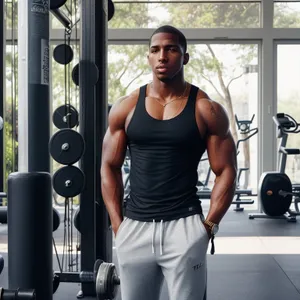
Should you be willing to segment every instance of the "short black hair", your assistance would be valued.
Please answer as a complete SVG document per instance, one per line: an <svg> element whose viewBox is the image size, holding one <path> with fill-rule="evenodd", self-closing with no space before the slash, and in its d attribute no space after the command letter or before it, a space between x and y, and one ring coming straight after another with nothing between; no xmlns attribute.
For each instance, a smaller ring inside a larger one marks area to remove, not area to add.
<svg viewBox="0 0 300 300"><path fill-rule="evenodd" d="M164 25L156 29L152 34L149 41L149 46L150 48L152 38L155 34L162 33L170 33L178 36L178 40L184 51L185 54L187 50L187 43L186 38L182 32L176 28L172 26L168 25Z"/></svg>

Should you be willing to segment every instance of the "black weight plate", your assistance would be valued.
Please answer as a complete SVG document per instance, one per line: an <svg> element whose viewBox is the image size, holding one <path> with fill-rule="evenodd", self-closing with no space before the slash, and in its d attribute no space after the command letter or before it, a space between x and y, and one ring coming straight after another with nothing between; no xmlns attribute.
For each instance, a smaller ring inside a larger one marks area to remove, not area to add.
<svg viewBox="0 0 300 300"><path fill-rule="evenodd" d="M66 0L50 0L50 8L51 10L60 8L62 6L68 1Z"/></svg>
<svg viewBox="0 0 300 300"><path fill-rule="evenodd" d="M78 233L81 233L80 228L80 208L78 208L75 213L74 216L74 224L75 228L80 232Z"/></svg>
<svg viewBox="0 0 300 300"><path fill-rule="evenodd" d="M115 12L115 8L114 4L112 0L108 0L108 21L110 21L113 17Z"/></svg>
<svg viewBox="0 0 300 300"><path fill-rule="evenodd" d="M55 172L52 179L53 183L53 187L56 192L60 195L66 198L71 198L76 196L80 194L82 191L84 187L85 181L85 177L82 171L78 168L74 166L66 166L61 168Z"/></svg>
<svg viewBox="0 0 300 300"><path fill-rule="evenodd" d="M2 255L0 255L0 275L2 273L4 266L4 259Z"/></svg>
<svg viewBox="0 0 300 300"><path fill-rule="evenodd" d="M60 64L65 65L69 64L73 59L73 51L71 47L69 45L65 44L61 44L57 46L56 46L53 52L53 56L56 62Z"/></svg>
<svg viewBox="0 0 300 300"><path fill-rule="evenodd" d="M55 232L58 228L60 224L61 218L60 220L60 215L57 209L53 207L53 232Z"/></svg>
<svg viewBox="0 0 300 300"><path fill-rule="evenodd" d="M73 81L75 85L79 86L79 64L76 64L73 69L72 72L71 76Z"/></svg>
<svg viewBox="0 0 300 300"><path fill-rule="evenodd" d="M50 140L50 153L53 159L57 162L64 165L71 165L79 161L83 154L84 153L85 145L84 141L82 137L78 132L71 129L62 129L55 133Z"/></svg>
<svg viewBox="0 0 300 300"><path fill-rule="evenodd" d="M79 124L79 115L77 110L72 105L66 104L68 105L63 105L57 108L54 112L52 118L54 125L59 129L69 128L73 128Z"/></svg>
<svg viewBox="0 0 300 300"><path fill-rule="evenodd" d="M287 212L291 204L292 200L292 196L288 195L284 197L278 194L280 190L287 192L292 192L292 185L290 180L287 175L283 173L273 172L267 172L262 175L260 182L260 186L259 195L263 210L267 215L272 216L280 216Z"/></svg>

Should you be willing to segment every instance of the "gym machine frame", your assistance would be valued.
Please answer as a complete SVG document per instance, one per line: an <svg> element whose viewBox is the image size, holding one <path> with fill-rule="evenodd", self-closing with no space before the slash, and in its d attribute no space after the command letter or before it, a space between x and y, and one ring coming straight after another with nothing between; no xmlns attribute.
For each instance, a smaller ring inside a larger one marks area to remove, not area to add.
<svg viewBox="0 0 300 300"><path fill-rule="evenodd" d="M276 126L277 132L277 138L280 138L281 140L278 150L279 155L278 160L278 172L266 172L262 174L259 183L258 194L258 198L262 205L264 213L253 213L249 214L249 219L261 218L268 219L285 219L289 222L297 222L296 218L300 213L299 209L300 199L300 185L292 185L292 184L289 178L285 173L287 155L300 155L300 149L294 148L286 148L288 134L293 133L300 133L300 124L294 118L287 114L279 113L275 116L273 116L273 120ZM295 210L291 210L290 207L294 197L294 202Z"/></svg>

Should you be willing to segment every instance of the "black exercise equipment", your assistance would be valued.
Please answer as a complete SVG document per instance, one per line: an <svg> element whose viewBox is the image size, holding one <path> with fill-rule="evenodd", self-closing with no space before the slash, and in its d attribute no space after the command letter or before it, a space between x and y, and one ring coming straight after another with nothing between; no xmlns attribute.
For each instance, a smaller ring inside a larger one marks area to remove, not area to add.
<svg viewBox="0 0 300 300"><path fill-rule="evenodd" d="M110 21L113 17L115 12L115 8L114 4L112 0L108 0L108 21Z"/></svg>
<svg viewBox="0 0 300 300"><path fill-rule="evenodd" d="M10 290L2 288L0 288L0 300L35 300L36 298L36 294L34 290L33 290L27 289L29 290L24 289L20 289Z"/></svg>
<svg viewBox="0 0 300 300"><path fill-rule="evenodd" d="M61 282L84 283L91 283L95 284L96 293L97 299L101 300L104 299L114 299L116 295L120 281L119 277L116 271L115 265L112 263L107 263L99 259L95 263L93 272L82 271L80 272L55 272L54 274L58 277L57 281Z"/></svg>
<svg viewBox="0 0 300 300"><path fill-rule="evenodd" d="M79 86L79 64L76 64L73 69L71 75L73 81L76 86Z"/></svg>
<svg viewBox="0 0 300 300"><path fill-rule="evenodd" d="M66 0L50 0L50 8L51 10L60 8L61 7L68 1Z"/></svg>
<svg viewBox="0 0 300 300"><path fill-rule="evenodd" d="M57 209L53 207L53 232L55 232L59 227L61 221L60 216L60 215Z"/></svg>
<svg viewBox="0 0 300 300"><path fill-rule="evenodd" d="M60 220L60 215L57 209L53 207L53 232L57 230L60 224L61 218ZM8 210L7 206L4 206L0 207L0 223L3 224L7 224L7 220Z"/></svg>
<svg viewBox="0 0 300 300"><path fill-rule="evenodd" d="M75 107L69 104L64 105L60 106L54 111L53 115L52 120L54 124L58 129L73 128L79 125L79 116L78 112Z"/></svg>
<svg viewBox="0 0 300 300"><path fill-rule="evenodd" d="M276 218L285 219L290 222L296 222L296 216L300 215L299 207L300 199L300 190L298 185L293 186L289 178L285 173L287 155L296 155L300 154L300 149L286 148L288 134L293 133L300 133L299 125L294 118L287 114L279 113L273 118L277 131L277 138L281 139L278 151L279 155L278 162L278 171L272 172L267 172L263 173L260 179L258 197L261 204L263 213L253 214L249 214L249 219L260 218ZM295 210L290 209L294 197Z"/></svg>
<svg viewBox="0 0 300 300"><path fill-rule="evenodd" d="M235 198L231 203L236 205L234 211L240 212L245 209L240 205L249 205L254 203L254 199L248 199L248 197L255 197L258 195L253 193L251 189L245 189L240 187L240 180L243 172L249 171L249 168L238 168L237 180L238 184L234 194ZM235 114L235 120L239 131L242 136L237 142L236 146L238 150L241 143L248 141L252 137L258 133L258 128L251 128L255 115L254 113L252 117L249 121L245 119L243 120L239 119ZM211 173L211 169L209 166L206 178L204 183L198 182L198 189L197 194L199 197L199 199L210 199L211 195L211 189L207 187ZM201 162L209 160L206 157L201 159Z"/></svg>
<svg viewBox="0 0 300 300"><path fill-rule="evenodd" d="M74 54L72 49L69 45L65 44L60 44L55 47L53 53L53 57L56 62L60 64L65 65L69 64L73 59Z"/></svg>
<svg viewBox="0 0 300 300"><path fill-rule="evenodd" d="M66 198L70 198L74 197L78 195L82 192L83 189L85 184L85 177L82 171L78 168L74 166L66 166L64 167L59 169L54 173L52 181L53 181L53 187L56 193Z"/></svg>
<svg viewBox="0 0 300 300"><path fill-rule="evenodd" d="M4 259L2 255L0 255L0 275L2 273L4 266Z"/></svg>
<svg viewBox="0 0 300 300"><path fill-rule="evenodd" d="M53 276L52 261L53 257L52 248L52 232L53 228L52 223L52 192L51 177L49 173L43 172L35 172L27 173L13 173L9 175L8 182L8 260L9 290L24 289L34 289L38 299L47 300L52 300L53 284Z"/></svg>
<svg viewBox="0 0 300 300"><path fill-rule="evenodd" d="M80 160L84 153L85 147L85 143L83 139L81 134L74 130L70 129L62 129L56 132L51 138L49 143L50 153L53 159L59 163L65 165L72 165Z"/></svg>
<svg viewBox="0 0 300 300"><path fill-rule="evenodd" d="M74 226L78 231L79 232L81 233L80 228L80 208L79 208L75 211L74 218Z"/></svg>

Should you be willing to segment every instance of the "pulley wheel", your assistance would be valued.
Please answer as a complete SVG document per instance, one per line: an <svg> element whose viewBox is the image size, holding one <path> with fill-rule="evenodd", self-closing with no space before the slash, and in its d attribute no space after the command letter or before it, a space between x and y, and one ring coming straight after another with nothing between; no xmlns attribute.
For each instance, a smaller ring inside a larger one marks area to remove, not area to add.
<svg viewBox="0 0 300 300"><path fill-rule="evenodd" d="M78 132L71 129L62 129L55 133L50 140L50 153L53 159L57 162L64 165L71 165L79 161L83 155L85 148L85 144L82 136Z"/></svg>
<svg viewBox="0 0 300 300"><path fill-rule="evenodd" d="M68 105L63 105L57 108L54 112L52 118L54 125L59 129L69 128L73 128L79 124L79 115L77 110L72 105L66 104Z"/></svg>
<svg viewBox="0 0 300 300"><path fill-rule="evenodd" d="M84 187L85 181L85 177L82 171L78 168L74 166L65 166L56 171L53 176L53 187L56 192L60 195L66 198L70 198L75 197L81 193Z"/></svg>
<svg viewBox="0 0 300 300"><path fill-rule="evenodd" d="M291 204L292 200L292 195L281 196L278 192L282 191L290 193L292 192L292 186L291 182L289 178L286 174L277 172L267 172L262 174L259 186L260 187L259 191L259 195L262 206L262 208L266 215L271 216L280 216L287 212Z"/></svg>
<svg viewBox="0 0 300 300"><path fill-rule="evenodd" d="M50 0L50 8L51 10L60 8L62 6L68 1L66 0Z"/></svg>
<svg viewBox="0 0 300 300"><path fill-rule="evenodd" d="M65 65L69 64L73 59L74 54L72 49L69 45L65 44L61 44L57 46L56 46L53 52L53 56L55 61L60 64Z"/></svg>

